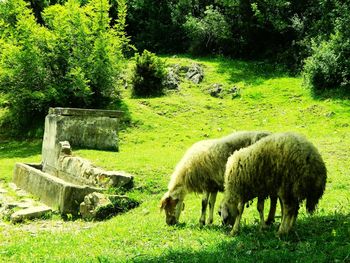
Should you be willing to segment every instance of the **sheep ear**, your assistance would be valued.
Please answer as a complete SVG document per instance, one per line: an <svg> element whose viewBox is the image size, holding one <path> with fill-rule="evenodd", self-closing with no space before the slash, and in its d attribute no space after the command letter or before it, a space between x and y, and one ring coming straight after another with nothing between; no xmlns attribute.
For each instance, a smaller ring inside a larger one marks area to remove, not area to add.
<svg viewBox="0 0 350 263"><path fill-rule="evenodd" d="M160 208L160 212L161 211L167 207L168 206L172 207L176 206L176 205L179 201L179 199L173 199L172 196L171 198L167 192L161 200Z"/></svg>
<svg viewBox="0 0 350 263"><path fill-rule="evenodd" d="M167 194L161 199L160 204L160 211L162 211L167 205L170 201L170 198Z"/></svg>

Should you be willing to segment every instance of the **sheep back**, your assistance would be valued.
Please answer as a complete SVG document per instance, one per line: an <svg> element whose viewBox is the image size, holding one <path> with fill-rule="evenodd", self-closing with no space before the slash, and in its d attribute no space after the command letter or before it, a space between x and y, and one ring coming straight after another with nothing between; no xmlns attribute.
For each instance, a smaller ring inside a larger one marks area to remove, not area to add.
<svg viewBox="0 0 350 263"><path fill-rule="evenodd" d="M258 140L270 134L267 132L237 132L222 138L199 141L190 147L176 167L172 175L168 188L170 190L175 188L184 186L187 192L195 192L199 193L206 192L212 192L223 191L224 177L225 168L228 157L235 151L243 147L246 147L254 143Z"/></svg>
<svg viewBox="0 0 350 263"><path fill-rule="evenodd" d="M228 198L233 199L240 198L244 203L256 197L266 197L272 194L281 194L288 199L300 201L307 199L306 207L309 212L313 211L324 191L327 177L326 172L326 168L321 156L316 148L302 136L292 133L281 133L274 134L262 139L253 145L235 152L228 160L225 175L225 188L229 194Z"/></svg>

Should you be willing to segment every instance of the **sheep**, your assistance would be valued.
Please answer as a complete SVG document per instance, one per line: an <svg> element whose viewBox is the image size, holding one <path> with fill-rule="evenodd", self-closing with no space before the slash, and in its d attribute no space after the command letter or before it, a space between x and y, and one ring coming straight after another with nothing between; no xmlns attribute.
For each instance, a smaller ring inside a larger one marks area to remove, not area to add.
<svg viewBox="0 0 350 263"><path fill-rule="evenodd" d="M239 231L239 226L245 203L257 197L259 202L269 196L277 196L280 200L282 212L282 220L278 231L278 235L287 235L297 219L300 202L306 199L306 209L311 214L313 213L319 200L322 196L325 190L327 175L326 167L317 149L308 141L303 137L294 133L279 133L268 136L262 139L253 145L237 151L231 156L228 159L225 172L224 195L221 205L221 217L223 222L233 218L234 222L230 235L236 235Z"/></svg>
<svg viewBox="0 0 350 263"><path fill-rule="evenodd" d="M184 207L183 201L187 193L192 192L199 193L203 193L201 216L199 222L201 227L205 224L207 204L209 199L209 216L206 224L211 224L213 221L213 214L217 193L219 191L223 191L225 165L229 156L236 150L250 145L271 133L267 132L238 132L219 139L204 140L196 143L189 148L181 160L177 165L172 175L168 186L168 190L161 200L160 208L165 210L167 225L173 225L178 223L179 217Z"/></svg>

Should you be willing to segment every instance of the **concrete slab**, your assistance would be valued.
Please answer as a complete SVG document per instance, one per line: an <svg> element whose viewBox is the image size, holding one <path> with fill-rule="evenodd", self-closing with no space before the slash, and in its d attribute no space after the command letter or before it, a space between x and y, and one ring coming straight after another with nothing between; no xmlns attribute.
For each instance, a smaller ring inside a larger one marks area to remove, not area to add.
<svg viewBox="0 0 350 263"><path fill-rule="evenodd" d="M66 182L61 179L41 171L39 164L34 164L16 163L13 177L13 181L17 186L38 197L45 204L53 208L58 210L63 214L69 214L76 215L78 212L80 203L83 202L85 196L90 193L95 192L101 192L103 189L87 186L82 186Z"/></svg>
<svg viewBox="0 0 350 263"><path fill-rule="evenodd" d="M28 220L32 219L39 218L52 211L53 210L49 207L45 206L39 206L37 207L32 207L21 210L18 211L12 214L10 218L11 222L15 223L20 222L24 220Z"/></svg>

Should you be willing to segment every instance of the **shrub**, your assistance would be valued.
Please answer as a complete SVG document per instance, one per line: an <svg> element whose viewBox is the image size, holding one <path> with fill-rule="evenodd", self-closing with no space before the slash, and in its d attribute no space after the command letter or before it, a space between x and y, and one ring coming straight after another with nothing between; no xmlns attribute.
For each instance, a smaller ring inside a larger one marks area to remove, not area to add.
<svg viewBox="0 0 350 263"><path fill-rule="evenodd" d="M164 82L166 75L165 63L159 58L154 54L144 49L142 55L136 54L135 57L135 62L136 62L132 78L132 95L138 97L144 97L155 96L163 94L165 86L164 87Z"/></svg>
<svg viewBox="0 0 350 263"><path fill-rule="evenodd" d="M305 80L314 91L321 91L329 89L334 89L341 88L343 91L350 92L350 64L349 60L350 54L350 32L349 28L350 18L350 6L347 4L343 4L339 3L337 10L339 11L339 15L335 22L335 33L330 35L329 39L322 42L318 45L313 45L312 53L310 57L305 60L304 71Z"/></svg>
<svg viewBox="0 0 350 263"><path fill-rule="evenodd" d="M321 91L327 89L335 88L340 86L341 79L339 75L339 70L338 57L335 52L334 45L331 41L324 41L317 45L313 44L312 52L311 56L305 60L304 71L303 75L307 85L315 91Z"/></svg>
<svg viewBox="0 0 350 263"><path fill-rule="evenodd" d="M123 33L124 27L117 22L114 27L110 27L109 8L108 0L92 0L82 7L79 0L69 0L63 5L53 5L46 8L42 14L43 25L38 24L33 14L23 0L9 0L0 3L0 55L0 91L8 94L9 102L7 119L2 123L9 129L24 133L42 123L49 107L58 107L106 108L112 100L115 93L117 80L124 62L122 50L128 40ZM122 12L119 16L125 20L125 1L119 0Z"/></svg>

